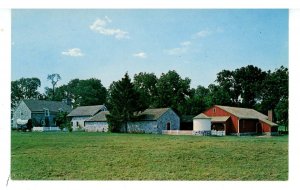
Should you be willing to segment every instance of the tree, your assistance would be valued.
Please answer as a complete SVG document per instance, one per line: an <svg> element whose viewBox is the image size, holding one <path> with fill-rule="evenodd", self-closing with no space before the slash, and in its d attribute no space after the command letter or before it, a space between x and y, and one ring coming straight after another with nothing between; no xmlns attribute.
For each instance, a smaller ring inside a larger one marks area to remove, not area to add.
<svg viewBox="0 0 300 190"><path fill-rule="evenodd" d="M62 131L65 128L67 128L67 130L70 124L70 119L68 119L67 115L69 114L66 112L61 112L59 113L58 113L55 120L56 120L56 126L58 126Z"/></svg>
<svg viewBox="0 0 300 190"><path fill-rule="evenodd" d="M37 78L21 78L21 79L14 81L11 82L11 105L13 109L19 102L20 101L24 99L39 99L37 98L41 95L40 94L37 89L41 86L41 83L39 79Z"/></svg>
<svg viewBox="0 0 300 190"><path fill-rule="evenodd" d="M208 98L209 93L209 89L206 88L200 85L195 89L193 87L190 91L190 95L188 99L187 98L187 103L185 107L184 114L187 115L197 115L202 112L206 110L208 107L207 96Z"/></svg>
<svg viewBox="0 0 300 190"><path fill-rule="evenodd" d="M261 95L264 81L267 75L267 73L263 71L259 68L252 65L247 65L249 66L239 68L233 71L225 70L218 72L216 82L218 82L220 89L219 89L229 97L230 101L228 104L234 106L238 106L250 108L254 108L257 103L261 101Z"/></svg>
<svg viewBox="0 0 300 190"><path fill-rule="evenodd" d="M50 80L52 85L52 100L54 99L55 93L55 86L56 86L58 81L62 79L61 78L59 74L55 73L53 74L49 74L47 78L47 80Z"/></svg>
<svg viewBox="0 0 300 190"><path fill-rule="evenodd" d="M63 99L67 99L72 101L74 107L92 105L105 104L106 100L107 92L106 88L102 85L101 80L93 78L90 79L83 80L75 79L71 80L67 85L63 85L56 88L54 96L53 97L52 89L50 88L45 88L45 93L47 98L53 100L60 101Z"/></svg>
<svg viewBox="0 0 300 190"><path fill-rule="evenodd" d="M206 99L206 104L209 108L210 107L214 105L223 105L230 106L232 102L231 101L229 93L221 86L213 84L210 84L208 87L209 93Z"/></svg>
<svg viewBox="0 0 300 190"><path fill-rule="evenodd" d="M123 125L125 128L125 132L127 132L128 126L128 122L134 119L135 118L134 113L137 112L141 111L144 109L140 103L141 100L139 92L135 89L133 84L127 73L126 73L124 77L120 80L116 82L113 82L110 86L109 92L108 105L110 112L110 113L107 117L110 131L115 132L121 131L120 130Z"/></svg>
<svg viewBox="0 0 300 190"><path fill-rule="evenodd" d="M190 84L191 80L188 78L182 79L177 72L173 70L174 71L169 71L165 75L163 72L157 83L157 94L155 102L155 106L158 107L170 107L175 111L180 114L184 113L184 108L186 105L187 98L190 96Z"/></svg>
<svg viewBox="0 0 300 190"><path fill-rule="evenodd" d="M136 89L140 93L142 101L145 105L145 107L154 107L154 103L155 99L157 96L157 90L156 85L158 80L154 73L144 73L140 72L139 74L135 74L134 77L133 83Z"/></svg>

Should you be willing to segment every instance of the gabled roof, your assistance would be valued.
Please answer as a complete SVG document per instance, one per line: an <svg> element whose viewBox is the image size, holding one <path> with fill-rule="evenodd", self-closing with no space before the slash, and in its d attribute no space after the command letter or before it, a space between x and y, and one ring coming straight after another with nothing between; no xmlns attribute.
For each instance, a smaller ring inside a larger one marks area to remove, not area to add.
<svg viewBox="0 0 300 190"><path fill-rule="evenodd" d="M89 121L88 122L90 121L101 122L106 122L107 120L106 115L109 114L109 111L102 111L98 113L91 118L85 121Z"/></svg>
<svg viewBox="0 0 300 190"><path fill-rule="evenodd" d="M146 109L146 110L142 112L137 114L138 120L143 121L149 121L158 120L163 114L167 112L170 108L153 108L149 109Z"/></svg>
<svg viewBox="0 0 300 190"><path fill-rule="evenodd" d="M75 116L93 116L100 111L105 111L108 109L103 105L96 105L92 106L82 106L78 107L71 111L71 113L67 115L72 117Z"/></svg>
<svg viewBox="0 0 300 190"><path fill-rule="evenodd" d="M50 112L57 112L61 111L68 112L68 114L71 110L71 106L70 106L63 102L57 101L52 101L40 100L26 99L28 100L23 100L23 101L31 111L32 112L42 112L46 109L49 109Z"/></svg>
<svg viewBox="0 0 300 190"><path fill-rule="evenodd" d="M194 117L194 119L209 119L211 118L207 116L203 113L200 114Z"/></svg>
<svg viewBox="0 0 300 190"><path fill-rule="evenodd" d="M267 119L269 117L253 109L245 108L234 107L224 106L216 105L216 107L218 107L236 116L241 119L256 119L263 118Z"/></svg>
<svg viewBox="0 0 300 190"><path fill-rule="evenodd" d="M228 112L234 115L240 119L258 119L272 126L277 126L277 124L272 122L268 120L268 116L265 115L253 109L246 108L242 108L234 107L224 106L216 105L216 107L220 107L219 108Z"/></svg>

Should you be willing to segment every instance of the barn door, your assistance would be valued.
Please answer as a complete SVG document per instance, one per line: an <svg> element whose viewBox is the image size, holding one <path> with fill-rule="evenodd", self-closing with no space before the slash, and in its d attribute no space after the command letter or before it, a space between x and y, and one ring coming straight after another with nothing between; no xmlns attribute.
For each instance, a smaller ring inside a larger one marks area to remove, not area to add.
<svg viewBox="0 0 300 190"><path fill-rule="evenodd" d="M167 130L170 130L170 122L168 122L166 126Z"/></svg>
<svg viewBox="0 0 300 190"><path fill-rule="evenodd" d="M257 123L256 128L257 126L257 135L262 135L262 127L261 123Z"/></svg>

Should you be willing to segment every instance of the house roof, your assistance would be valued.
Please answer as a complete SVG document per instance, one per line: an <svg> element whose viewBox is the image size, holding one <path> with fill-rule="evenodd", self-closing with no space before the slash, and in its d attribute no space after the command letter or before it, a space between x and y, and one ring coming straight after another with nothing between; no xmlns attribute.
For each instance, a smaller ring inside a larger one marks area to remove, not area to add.
<svg viewBox="0 0 300 190"><path fill-rule="evenodd" d="M268 120L268 116L265 115L253 109L246 108L242 108L234 107L224 106L216 105L216 107L220 107L219 108L228 112L234 115L240 119L258 119L272 126L275 126L278 125Z"/></svg>
<svg viewBox="0 0 300 190"><path fill-rule="evenodd" d="M230 117L231 116L213 116L215 117L211 117L211 122L216 123L223 123L227 121Z"/></svg>
<svg viewBox="0 0 300 190"><path fill-rule="evenodd" d="M82 106L78 107L73 110L72 110L70 114L67 115L69 116L93 116L97 113L102 110L107 110L105 106L103 105L95 105L91 106Z"/></svg>
<svg viewBox="0 0 300 190"><path fill-rule="evenodd" d="M137 114L138 120L145 121L158 120L163 114L167 112L170 108L152 108L150 109L146 109L146 110L142 112Z"/></svg>
<svg viewBox="0 0 300 190"><path fill-rule="evenodd" d="M106 122L107 120L106 115L109 114L109 111L102 111L98 113L89 119L85 121L87 122L91 121L102 122Z"/></svg>
<svg viewBox="0 0 300 190"><path fill-rule="evenodd" d="M58 101L52 101L40 100L26 99L28 100L23 100L23 101L32 112L43 112L45 108L46 109L49 109L50 112L59 112L61 108L61 110L69 113L71 110L71 106L67 105L66 103Z"/></svg>
<svg viewBox="0 0 300 190"><path fill-rule="evenodd" d="M194 119L209 119L211 118L207 116L203 113L200 114L194 117Z"/></svg>

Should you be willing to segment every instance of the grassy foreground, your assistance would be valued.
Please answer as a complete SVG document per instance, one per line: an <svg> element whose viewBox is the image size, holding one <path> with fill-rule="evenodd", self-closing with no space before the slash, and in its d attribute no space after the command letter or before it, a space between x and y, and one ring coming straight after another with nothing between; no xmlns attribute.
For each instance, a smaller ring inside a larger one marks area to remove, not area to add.
<svg viewBox="0 0 300 190"><path fill-rule="evenodd" d="M288 180L288 136L266 138L256 137L210 137L133 134L89 133L80 132L66 133L60 132L54 133L32 133L12 132L11 141L11 176L13 180L22 180L26 179L35 180L129 180Z"/></svg>

